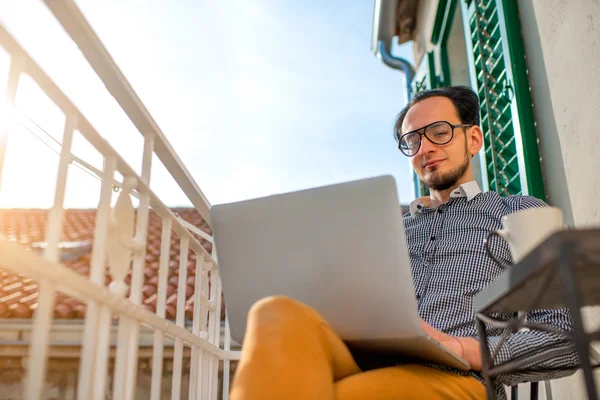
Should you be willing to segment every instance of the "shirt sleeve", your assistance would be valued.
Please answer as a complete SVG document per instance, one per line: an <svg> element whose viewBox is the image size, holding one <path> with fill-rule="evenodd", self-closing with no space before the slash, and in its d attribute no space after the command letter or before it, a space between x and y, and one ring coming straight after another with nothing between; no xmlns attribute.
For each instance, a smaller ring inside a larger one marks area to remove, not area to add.
<svg viewBox="0 0 600 400"><path fill-rule="evenodd" d="M559 334L536 330L523 330L509 335L502 344L502 335L488 337L488 344L491 354L497 353L494 365L500 365L509 361L529 359L535 356L552 353L558 354L545 361L539 362L533 361L525 365L522 372L501 375L497 377L498 381L508 386L524 382L539 381L554 379L570 375L576 371L578 364L578 356L570 340ZM566 332L573 332L574 328L569 310L565 308L546 310L533 310L527 313L527 321L547 326ZM531 196L515 196L509 199L517 211L540 207L546 207L549 205L541 200Z"/></svg>
<svg viewBox="0 0 600 400"><path fill-rule="evenodd" d="M509 196L505 198L506 203L511 213L528 209L532 208L543 207L548 207L549 205L544 201L532 196L524 196L516 195L514 196Z"/></svg>
<svg viewBox="0 0 600 400"><path fill-rule="evenodd" d="M497 376L498 381L509 386L524 382L550 380L570 375L576 371L578 364L578 357L576 351L570 341L564 336L559 334L536 330L523 330L509 335L501 345L501 335L488 337L488 344L491 354L497 353L493 365L500 365L509 361L528 359L545 354L556 353L550 359L540 362L532 361L523 367L524 372L513 373ZM549 310L534 310L527 313L527 321L542 324L566 332L573 332L573 326L569 310L562 308Z"/></svg>

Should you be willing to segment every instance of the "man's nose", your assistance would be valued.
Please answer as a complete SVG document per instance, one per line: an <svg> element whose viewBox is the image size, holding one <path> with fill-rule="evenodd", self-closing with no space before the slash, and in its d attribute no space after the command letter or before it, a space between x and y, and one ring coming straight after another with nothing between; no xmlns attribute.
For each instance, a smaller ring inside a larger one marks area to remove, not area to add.
<svg viewBox="0 0 600 400"><path fill-rule="evenodd" d="M430 141L424 134L421 138L421 145L417 155L422 155L430 153L434 151L438 147Z"/></svg>

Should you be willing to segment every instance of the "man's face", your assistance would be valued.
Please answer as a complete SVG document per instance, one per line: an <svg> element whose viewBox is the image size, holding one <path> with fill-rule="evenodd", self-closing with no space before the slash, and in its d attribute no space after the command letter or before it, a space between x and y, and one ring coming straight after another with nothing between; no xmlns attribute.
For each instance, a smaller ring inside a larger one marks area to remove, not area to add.
<svg viewBox="0 0 600 400"><path fill-rule="evenodd" d="M482 144L481 130L477 127L466 128L466 135L462 128L455 128L453 139L445 145L436 145L423 136L421 146L417 154L410 159L414 169L426 186L435 190L445 190L459 184L472 180L471 157L480 150ZM436 121L446 121L453 125L462 123L451 100L444 97L433 97L421 101L410 108L402 124L402 134L419 129Z"/></svg>

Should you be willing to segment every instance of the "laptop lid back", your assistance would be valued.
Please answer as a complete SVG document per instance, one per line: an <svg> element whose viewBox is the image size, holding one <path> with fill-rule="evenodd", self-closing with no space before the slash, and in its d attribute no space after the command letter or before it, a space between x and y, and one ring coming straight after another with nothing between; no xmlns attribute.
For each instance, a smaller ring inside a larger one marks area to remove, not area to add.
<svg viewBox="0 0 600 400"><path fill-rule="evenodd" d="M419 321L401 212L394 179L390 175L278 195L252 200L213 206L211 210L215 242L232 337L241 344L244 335L248 311L257 300L271 295L285 295L305 303L314 308L329 322L342 339L347 341L371 339L398 338L420 334Z"/></svg>

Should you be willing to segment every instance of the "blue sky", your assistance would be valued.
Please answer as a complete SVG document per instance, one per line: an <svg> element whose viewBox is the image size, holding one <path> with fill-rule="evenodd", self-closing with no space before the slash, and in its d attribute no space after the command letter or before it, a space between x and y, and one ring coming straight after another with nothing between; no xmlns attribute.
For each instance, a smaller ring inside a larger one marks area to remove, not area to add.
<svg viewBox="0 0 600 400"><path fill-rule="evenodd" d="M175 0L167 2L155 0L77 0L78 5L211 202L215 204L384 174L395 175L403 204L411 200L409 162L396 150L391 131L394 117L405 103L404 75L383 65L370 51L373 2L248 0L216 1ZM2 0L0 10L4 24L110 142L139 171L142 140L44 5L39 0ZM0 196L0 207L50 207L51 189L58 157L21 129L15 128L9 138L8 153ZM60 141L63 118L39 95L25 85L17 104ZM96 207L100 182L76 169L68 176L67 207ZM160 165L151 186L167 205L189 205L187 199ZM75 142L74 153L100 168L102 159L80 138ZM395 54L412 60L411 45L394 48ZM32 159L46 168L33 168ZM8 58L0 53L0 64ZM29 182L26 190L21 182Z"/></svg>

